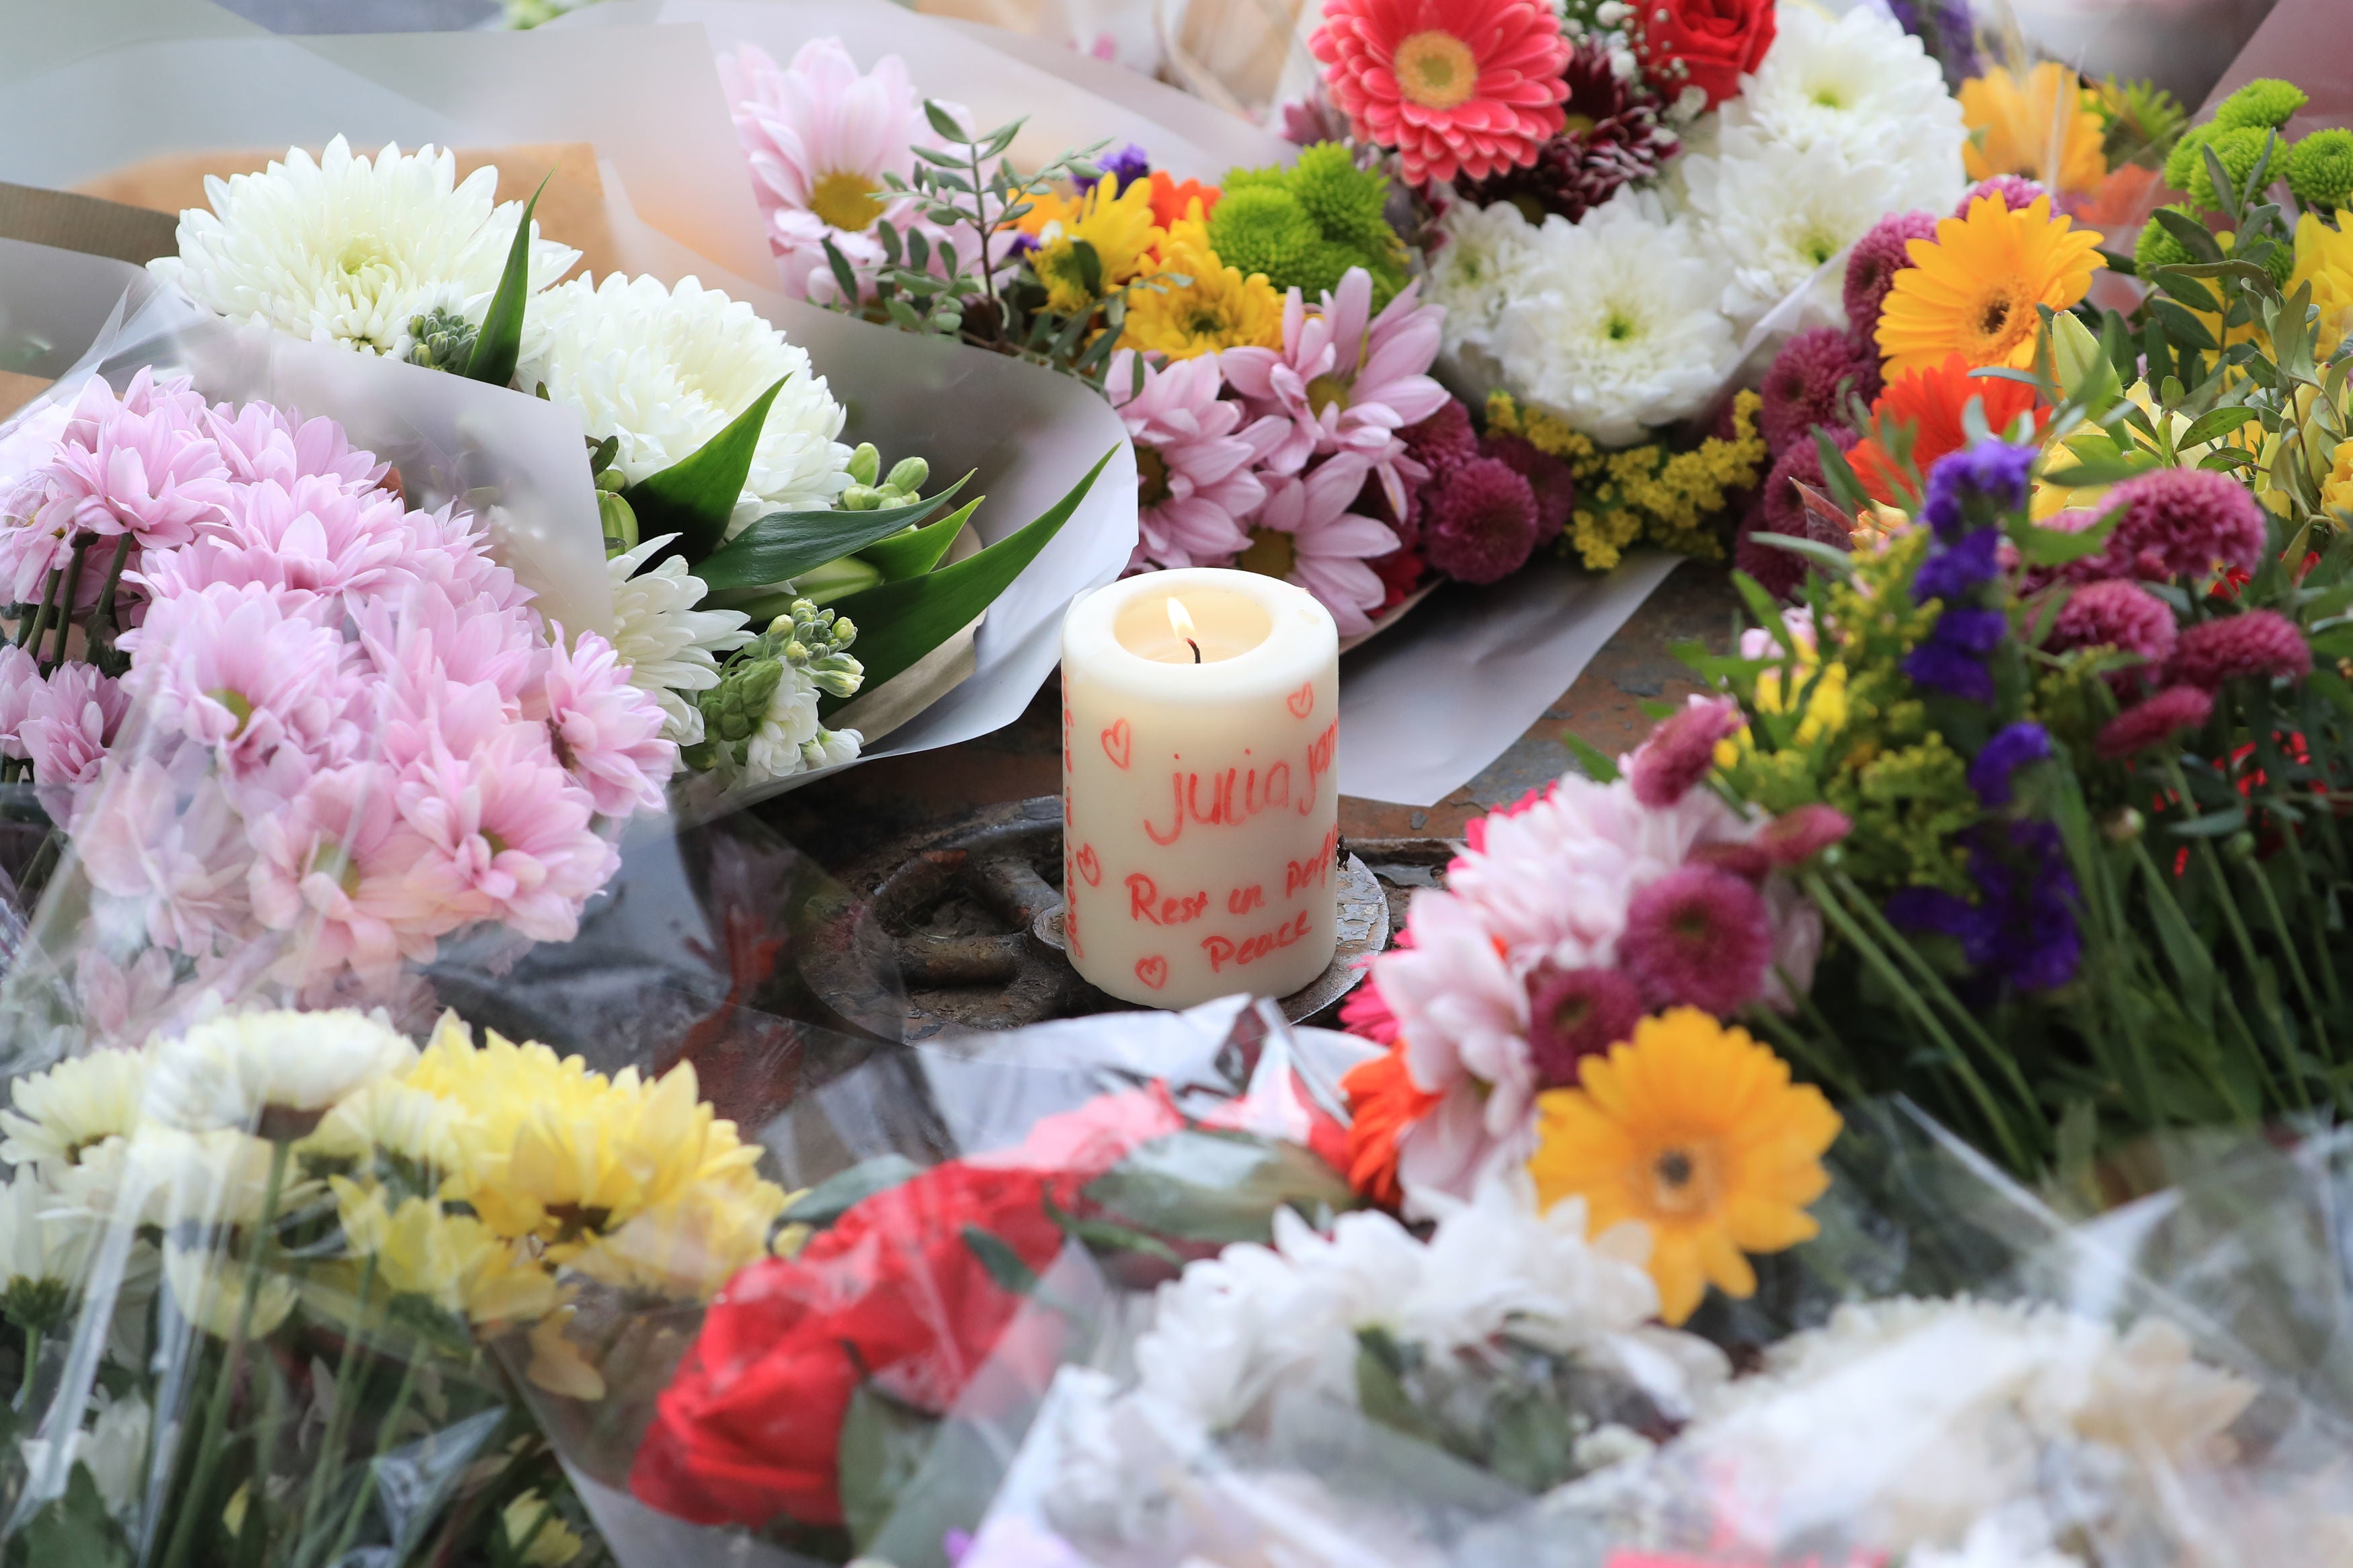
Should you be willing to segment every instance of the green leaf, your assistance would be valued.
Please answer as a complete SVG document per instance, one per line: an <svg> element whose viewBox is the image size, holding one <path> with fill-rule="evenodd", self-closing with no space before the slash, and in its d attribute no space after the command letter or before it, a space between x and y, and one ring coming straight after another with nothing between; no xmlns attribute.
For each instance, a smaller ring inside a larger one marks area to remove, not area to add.
<svg viewBox="0 0 2353 1568"><path fill-rule="evenodd" d="M2091 527L2076 532L2029 524L2024 524L2016 542L2027 564L2048 567L2086 558L2104 551L2122 510L2105 516Z"/></svg>
<svg viewBox="0 0 2353 1568"><path fill-rule="evenodd" d="M967 1224L961 1232L961 1238L997 1285L1010 1293L1025 1297L1035 1291L1039 1279L1008 1242L978 1226Z"/></svg>
<svg viewBox="0 0 2353 1568"><path fill-rule="evenodd" d="M2108 485L2136 478L2158 467L2152 456L2143 454L2132 457L2084 458L2066 467L2045 471L2041 477L2051 484L2071 488Z"/></svg>
<svg viewBox="0 0 2353 1568"><path fill-rule="evenodd" d="M769 408L785 382L781 377L728 426L694 453L624 490L623 495L639 518L641 538L673 532L681 536L673 549L684 554L691 567L709 557L725 542L725 529L744 487Z"/></svg>
<svg viewBox="0 0 2353 1568"><path fill-rule="evenodd" d="M1736 569L1731 574L1733 584L1759 628L1765 631L1785 656L1795 659L1797 655L1788 632L1781 618L1779 607L1768 592L1752 576Z"/></svg>
<svg viewBox="0 0 2353 1568"><path fill-rule="evenodd" d="M982 498L976 498L949 516L910 532L890 536L863 548L861 556L881 569L886 581L899 581L921 576L931 571L946 553Z"/></svg>
<svg viewBox="0 0 2353 1568"><path fill-rule="evenodd" d="M1616 782L1620 773L1612 758L1573 731L1565 731L1562 737L1563 742L1586 776L1599 784L1606 784Z"/></svg>
<svg viewBox="0 0 2353 1568"><path fill-rule="evenodd" d="M1040 552L1080 506L1117 448L1113 448L1054 506L1018 531L960 562L905 581L889 582L843 599L834 607L860 628L853 652L866 669L864 688L871 691L913 666L982 614ZM828 717L844 704L830 699L823 710Z"/></svg>
<svg viewBox="0 0 2353 1568"><path fill-rule="evenodd" d="M1134 1252L1149 1256L1180 1269L1185 1261L1181 1254L1161 1239L1142 1231L1106 1220L1082 1218L1066 1213L1055 1203L1050 1191L1045 1196L1045 1212L1065 1233L1095 1249L1109 1253Z"/></svg>
<svg viewBox="0 0 2353 1568"><path fill-rule="evenodd" d="M1119 1223L1154 1235L1185 1240L1225 1243L1271 1240L1274 1211L1290 1206L1314 1217L1319 1209L1337 1213L1356 1205L1346 1182L1310 1151L1289 1142L1224 1131L1187 1130L1147 1142L1085 1188L1085 1196Z"/></svg>
<svg viewBox="0 0 2353 1568"><path fill-rule="evenodd" d="M536 203L554 172L552 168L525 206L520 217L507 259L464 373L467 378L501 386L511 384L517 367L529 281L530 242Z"/></svg>
<svg viewBox="0 0 2353 1568"><path fill-rule="evenodd" d="M1824 542L1767 532L1757 532L1749 536L1753 542L1798 554L1823 570L1826 575L1842 581L1852 576L1852 560L1850 552Z"/></svg>
<svg viewBox="0 0 2353 1568"><path fill-rule="evenodd" d="M970 144L970 140L964 127L936 100L925 100L923 105L925 115L934 132L948 142L960 144ZM1021 122L1017 121L1013 127L1017 129Z"/></svg>
<svg viewBox="0 0 2353 1568"><path fill-rule="evenodd" d="M132 1552L111 1520L87 1466L78 1460L73 1465L64 1496L44 1507L25 1528L26 1562L39 1562L46 1568L131 1568Z"/></svg>
<svg viewBox="0 0 2353 1568"><path fill-rule="evenodd" d="M2195 419L2179 439L2178 447L2194 447L2228 434L2244 424L2261 418L2257 410L2242 406L2216 408Z"/></svg>
<svg viewBox="0 0 2353 1568"><path fill-rule="evenodd" d="M865 1160L818 1184L795 1198L780 1215L781 1223L800 1223L820 1227L831 1225L855 1205L877 1194L892 1188L921 1173L921 1167L902 1154L891 1152Z"/></svg>
<svg viewBox="0 0 2353 1568"><path fill-rule="evenodd" d="M2159 206L2152 215L2155 220L2192 256L2208 264L2219 260L2223 257L2219 245L2207 226L2188 215Z"/></svg>
<svg viewBox="0 0 2353 1568"><path fill-rule="evenodd" d="M2154 296L2147 301L2150 313L2163 323L2171 342L2209 353L2218 352L2219 345L2204 323L2186 307L2165 296Z"/></svg>
<svg viewBox="0 0 2353 1568"><path fill-rule="evenodd" d="M2226 836L2245 826L2247 815L2243 806L2233 805L2220 811L2208 814L2182 822L2168 824L2169 830L2177 836L2189 837L2211 837Z"/></svg>
<svg viewBox="0 0 2353 1568"><path fill-rule="evenodd" d="M852 1394L842 1420L837 1448L842 1515L855 1548L862 1553L892 1517L900 1495L915 1479L933 1445L941 1422L861 1383Z"/></svg>
<svg viewBox="0 0 2353 1568"><path fill-rule="evenodd" d="M1386 1329L1375 1327L1358 1330L1359 1351L1356 1364L1356 1380L1359 1408L1366 1419L1434 1446L1441 1441L1437 1424L1414 1403L1402 1384L1402 1352Z"/></svg>
<svg viewBox="0 0 2353 1568"><path fill-rule="evenodd" d="M777 511L763 516L705 557L693 570L712 591L741 589L782 583L827 562L861 551L922 520L956 494L973 478L969 472L941 494L898 507L862 510Z"/></svg>

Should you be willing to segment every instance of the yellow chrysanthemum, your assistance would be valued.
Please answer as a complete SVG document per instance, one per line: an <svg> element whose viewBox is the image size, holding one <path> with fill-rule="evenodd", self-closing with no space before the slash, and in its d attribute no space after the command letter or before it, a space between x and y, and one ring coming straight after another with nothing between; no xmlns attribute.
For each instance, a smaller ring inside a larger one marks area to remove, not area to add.
<svg viewBox="0 0 2353 1568"><path fill-rule="evenodd" d="M2070 218L2053 216L2048 195L2015 212L1996 194L1971 202L1966 217L1939 220L1935 240L1915 239L1906 246L1913 265L1895 273L1876 331L1888 377L1935 367L1957 352L1972 366L2028 366L2033 359L2041 303L2063 310L2084 299L2094 270L2105 265L2096 253L2097 234L2074 228Z"/></svg>
<svg viewBox="0 0 2353 1568"><path fill-rule="evenodd" d="M1113 180L1103 179L1075 199L1049 195L1035 198L1033 208L1020 221L1020 226L1039 241L1030 263L1049 294L1050 308L1067 316L1086 312L1106 293L1140 277L1149 258L1166 240L1165 231L1155 223L1149 184L1140 180L1113 195ZM1074 247L1082 240L1091 247L1099 266L1091 284Z"/></svg>
<svg viewBox="0 0 2353 1568"><path fill-rule="evenodd" d="M583 1552L586 1542L563 1521L535 1489L521 1493L501 1512L501 1522L511 1555L525 1568L563 1568Z"/></svg>
<svg viewBox="0 0 2353 1568"><path fill-rule="evenodd" d="M1963 84L1957 95L1970 135L1963 152L1966 171L1973 182L2005 174L2022 175L2063 192L2090 194L2098 190L2109 174L2103 150L2105 126L2075 70L2048 61L2034 68L2022 81L2000 66Z"/></svg>
<svg viewBox="0 0 2353 1568"><path fill-rule="evenodd" d="M1648 1226L1653 1240L1649 1269L1660 1291L1662 1318L1672 1325L1687 1321L1711 1282L1737 1299L1753 1293L1757 1279L1745 1254L1778 1251L1812 1237L1820 1227L1805 1210L1830 1184L1820 1158L1838 1135L1841 1121L1816 1088L1792 1085L1788 1066L1744 1032L1693 1008L1680 1007L1638 1024L1632 1041L1581 1062L1581 1087L1547 1091L1538 1100L1539 1144L1528 1165L1544 1208L1573 1194L1585 1198L1595 1235L1630 1219Z"/></svg>
<svg viewBox="0 0 2353 1568"><path fill-rule="evenodd" d="M2323 360L2333 354L2353 325L2353 232L2335 227L2308 212L2298 220L2294 245L2295 267L2285 291L2292 296L2297 288L2309 283L2314 305L2318 308L2319 355Z"/></svg>
<svg viewBox="0 0 2353 1568"><path fill-rule="evenodd" d="M356 1256L374 1257L381 1287L394 1293L426 1297L448 1312L463 1312L475 1323L530 1321L551 1311L560 1300L554 1281L538 1264L471 1215L445 1213L438 1204L411 1195L388 1211L382 1193L342 1177L330 1178L349 1250Z"/></svg>
<svg viewBox="0 0 2353 1568"><path fill-rule="evenodd" d="M2321 502L2323 510L2331 513L2353 514L2353 439L2339 443L2334 449L2330 472L2321 484Z"/></svg>
<svg viewBox="0 0 2353 1568"><path fill-rule="evenodd" d="M1123 346L1180 360L1239 346L1281 346L1283 300L1262 273L1244 277L1238 268L1223 265L1208 241L1206 224L1189 217L1171 226L1160 253L1158 271L1190 279L1184 287L1164 282L1135 289L1128 298Z"/></svg>

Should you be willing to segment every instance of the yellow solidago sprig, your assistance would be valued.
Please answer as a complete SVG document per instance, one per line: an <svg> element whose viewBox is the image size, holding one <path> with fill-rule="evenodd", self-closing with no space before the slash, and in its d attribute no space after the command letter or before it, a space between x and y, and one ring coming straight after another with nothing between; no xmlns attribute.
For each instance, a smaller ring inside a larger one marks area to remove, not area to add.
<svg viewBox="0 0 2353 1568"><path fill-rule="evenodd" d="M1733 437L1708 437L1690 451L1677 452L1661 442L1614 452L1603 452L1588 437L1545 410L1524 407L1504 392L1491 394L1486 409L1487 430L1518 437L1568 465L1577 485L1577 503L1571 514L1566 542L1590 571L1615 568L1626 549L1647 542L1700 559L1723 559L1725 511L1732 497L1758 484L1767 464L1767 447L1757 424L1762 400L1752 391L1742 391L1735 400Z"/></svg>
<svg viewBox="0 0 2353 1568"><path fill-rule="evenodd" d="M1239 268L1223 264L1208 242L1206 225L1196 216L1179 220L1169 227L1160 256L1160 279L1138 286L1128 297L1123 346L1179 361L1239 346L1281 347L1283 300L1262 273L1245 277Z"/></svg>

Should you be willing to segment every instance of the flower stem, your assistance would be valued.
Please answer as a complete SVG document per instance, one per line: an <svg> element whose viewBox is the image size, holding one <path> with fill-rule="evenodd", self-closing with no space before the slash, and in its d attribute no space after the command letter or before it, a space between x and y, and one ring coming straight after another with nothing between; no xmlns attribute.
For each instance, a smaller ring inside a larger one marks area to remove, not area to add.
<svg viewBox="0 0 2353 1568"><path fill-rule="evenodd" d="M2325 1059L2333 1056L2319 1000L2308 977L2298 949L2269 878L2252 862L2245 868L2248 877L2255 884L2277 937L2293 983L2311 1019L2313 1045Z"/></svg>
<svg viewBox="0 0 2353 1568"><path fill-rule="evenodd" d="M25 1409L34 1389L44 1336L39 1326L28 1326L26 1331L26 1342L24 1355L24 1368L22 1383L13 1404L17 1411Z"/></svg>
<svg viewBox="0 0 2353 1568"><path fill-rule="evenodd" d="M387 1447L387 1438L393 1436L412 1398L417 1368L422 1357L409 1358L390 1407L378 1429L376 1453L367 1465L360 1489L344 1518L336 1539L322 1562L328 1563L338 1563L343 1558L375 1496L377 1484L377 1465Z"/></svg>
<svg viewBox="0 0 2353 1568"><path fill-rule="evenodd" d="M45 676L65 663L69 640L72 627L72 617L90 541L86 535L74 544L64 581L62 599L57 616L55 655L41 667ZM39 644L37 637L33 650L38 655Z"/></svg>
<svg viewBox="0 0 2353 1568"><path fill-rule="evenodd" d="M2226 926L2247 970L2251 985L2261 973L2261 962L2240 911L2227 873L2211 840L2200 837L2192 853L2211 879ZM2274 1037L2283 1066L2291 1079L2301 1086L2301 1075L2286 1019L2276 1006L2264 1001L2260 987L2255 991L2258 1005ZM2178 759L2168 760L2168 780L2185 815L2195 815L2195 803Z"/></svg>
<svg viewBox="0 0 2353 1568"><path fill-rule="evenodd" d="M334 1373L335 1405L322 1439L319 1462L314 1468L307 1490L296 1542L309 1541L319 1510L324 1501L328 1479L338 1467L340 1452L348 1436L351 1414L356 1402L350 1377L365 1329L368 1300L378 1269L377 1255L370 1253L364 1264L357 1295L353 1332L345 1337Z"/></svg>
<svg viewBox="0 0 2353 1568"><path fill-rule="evenodd" d="M46 628L47 620L55 603L61 575L54 566L47 574L43 598L36 616L19 628L16 637L16 646L24 648L29 642L37 656L38 639Z"/></svg>
<svg viewBox="0 0 2353 1568"><path fill-rule="evenodd" d="M181 1504L163 1562L164 1568L182 1568L194 1552L199 1520L214 1516L208 1497L222 1458L226 1425L260 1289L290 1147L287 1142L274 1142L259 1220L248 1252L238 1313L233 1333L224 1348L220 1367L206 1407L194 1475Z"/></svg>

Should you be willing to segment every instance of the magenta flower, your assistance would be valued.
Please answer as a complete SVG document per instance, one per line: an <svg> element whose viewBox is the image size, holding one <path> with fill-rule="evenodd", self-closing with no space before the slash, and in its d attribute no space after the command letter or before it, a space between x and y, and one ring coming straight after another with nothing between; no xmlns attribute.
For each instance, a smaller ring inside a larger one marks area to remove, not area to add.
<svg viewBox="0 0 2353 1568"><path fill-rule="evenodd" d="M2142 658L2148 667L2161 666L2173 654L2178 634L2174 614L2168 605L2134 582L2113 578L2074 589L2054 620L2047 645L2054 651L2105 647ZM2138 690L2142 670L2137 668L2109 671L2109 680L2121 691Z"/></svg>
<svg viewBox="0 0 2353 1568"><path fill-rule="evenodd" d="M1244 405L1219 397L1224 384L1217 355L1203 355L1155 368L1146 361L1141 388L1135 386L1134 352L1122 349L1113 359L1106 385L1136 447L1140 539L1131 570L1145 565L1177 568L1224 562L1250 544L1240 521L1265 500L1265 487L1257 470L1286 432L1281 419L1262 416L1244 426Z"/></svg>
<svg viewBox="0 0 2353 1568"><path fill-rule="evenodd" d="M1383 604L1387 588L1366 562L1398 550L1398 539L1388 525L1349 510L1364 487L1369 463L1361 454L1345 452L1326 458L1302 477L1283 476L1270 480L1268 497L1254 521L1255 535L1245 565L1278 575L1312 593L1332 614L1343 637L1370 630L1369 612Z"/></svg>
<svg viewBox="0 0 2353 1568"><path fill-rule="evenodd" d="M1530 1010L1529 1054L1538 1085L1546 1089L1570 1087L1579 1082L1578 1064L1588 1057L1606 1054L1611 1046L1629 1040L1644 1010L1635 984L1615 969L1586 968L1562 972L1538 971L1533 979Z"/></svg>
<svg viewBox="0 0 2353 1568"><path fill-rule="evenodd" d="M346 679L347 648L340 633L308 616L295 597L256 585L238 588L215 585L196 594L170 596L153 604L142 626L122 637L121 645L135 658L128 682L135 695L153 702L157 727L184 733L214 748L232 775L247 779L277 761L330 761L330 740L352 696Z"/></svg>
<svg viewBox="0 0 2353 1568"><path fill-rule="evenodd" d="M2265 540L2264 513L2244 484L2227 474L2191 468L2159 469L2116 485L2101 510L2123 509L2102 554L2069 565L2064 574L2078 582L2107 577L2137 577L2147 582L2180 577L2200 584L2218 572L2234 567L2251 574L2261 562Z"/></svg>
<svg viewBox="0 0 2353 1568"><path fill-rule="evenodd" d="M1771 454L1778 458L1795 442L1810 442L1815 426L1848 429L1851 401L1857 397L1868 407L1883 389L1877 352L1835 328L1819 328L1793 336L1778 353L1763 379L1759 426Z"/></svg>
<svg viewBox="0 0 2353 1568"><path fill-rule="evenodd" d="M1421 493L1425 510L1418 544L1428 565L1455 580L1475 584L1494 583L1522 567L1534 551L1539 534L1538 506L1528 479L1499 458L1475 457L1429 485Z"/></svg>
<svg viewBox="0 0 2353 1568"><path fill-rule="evenodd" d="M2310 646L2297 625L2274 611L2256 610L2233 616L2196 624L2181 631L2168 674L2170 680L2214 692L2231 679L2250 677L2270 679L2299 680L2311 672L2313 658Z"/></svg>
<svg viewBox="0 0 2353 1568"><path fill-rule="evenodd" d="M1907 248L1909 241L1935 239L1937 218L1934 213L1917 210L1891 214L1882 218L1850 251L1843 288L1843 305L1851 335L1859 351L1876 358L1874 331L1895 274L1912 266Z"/></svg>
<svg viewBox="0 0 2353 1568"><path fill-rule="evenodd" d="M253 915L265 929L297 933L289 978L301 984L349 965L364 977L386 975L403 960L429 960L437 946L406 878L426 847L396 809L394 774L378 764L359 763L314 773L282 811L257 814L249 824L256 854L248 877Z"/></svg>
<svg viewBox="0 0 2353 1568"><path fill-rule="evenodd" d="M1724 1018L1760 997L1774 949L1773 924L1763 896L1748 880L1715 867L1690 864L1637 891L1629 903L1619 959L1652 1009L1690 1005Z"/></svg>
<svg viewBox="0 0 2353 1568"><path fill-rule="evenodd" d="M2121 713L2103 726L2095 738L2095 750L2105 758L2119 760L2169 742L2182 730L2204 724L2212 712L2213 700L2210 693L2189 685L2170 686Z"/></svg>
<svg viewBox="0 0 2353 1568"><path fill-rule="evenodd" d="M526 717L543 711L556 760L589 795L598 814L617 819L637 810L659 811L665 807L663 785L678 763L678 747L660 736L667 716L650 695L633 688L610 643L594 633L583 633L568 652L561 625L553 626L543 689L537 702L525 702Z"/></svg>
<svg viewBox="0 0 2353 1568"><path fill-rule="evenodd" d="M577 934L579 909L619 865L617 851L591 829L593 800L568 779L538 733L510 728L490 744L461 759L444 749L405 770L396 794L401 814L426 844L407 877L408 892L424 903L426 929L438 934L478 921L500 920L535 941L568 941Z"/></svg>
<svg viewBox="0 0 2353 1568"><path fill-rule="evenodd" d="M1255 412L1280 415L1292 426L1268 460L1277 473L1296 473L1313 455L1346 452L1364 457L1378 474L1393 510L1402 517L1408 508L1400 429L1435 415L1449 397L1428 374L1440 345L1443 308L1417 304L1418 283L1407 285L1377 317L1370 317L1371 279L1364 268L1350 268L1335 292L1324 294L1321 306L1311 312L1295 288L1285 301L1283 349L1244 347L1225 350L1220 356L1228 381L1250 400Z"/></svg>
<svg viewBox="0 0 2353 1568"><path fill-rule="evenodd" d="M1676 805L1713 768L1716 743L1739 732L1745 722L1737 705L1728 700L1694 698L1680 711L1659 723L1633 756L1630 775L1634 797L1646 807L1663 808Z"/></svg>
<svg viewBox="0 0 2353 1568"><path fill-rule="evenodd" d="M2003 174L1976 183L1964 195L1950 216L1966 220L1971 205L1988 195L2000 196L2009 210L2021 211L2050 195L2046 188L2035 181L2014 174Z"/></svg>

